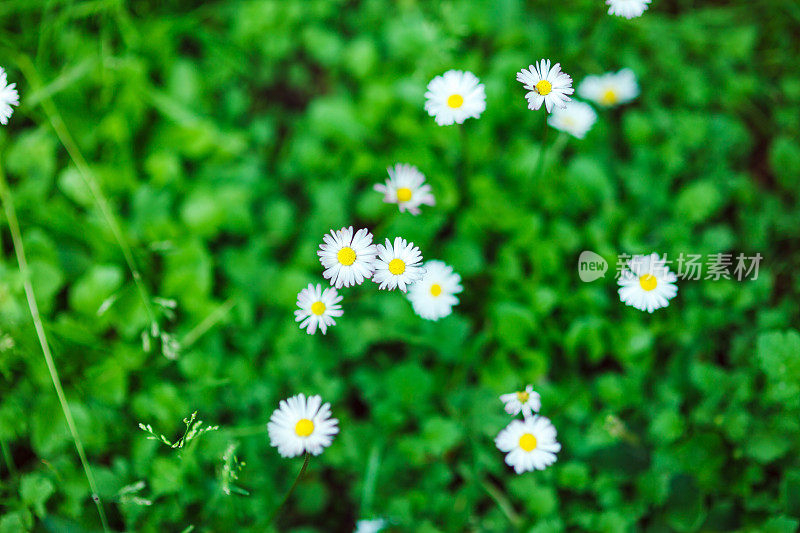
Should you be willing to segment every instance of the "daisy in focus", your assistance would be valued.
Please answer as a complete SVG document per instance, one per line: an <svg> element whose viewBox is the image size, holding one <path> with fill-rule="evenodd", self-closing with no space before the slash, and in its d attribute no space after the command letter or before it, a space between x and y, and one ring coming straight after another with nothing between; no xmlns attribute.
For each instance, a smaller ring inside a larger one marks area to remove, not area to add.
<svg viewBox="0 0 800 533"><path fill-rule="evenodd" d="M334 317L340 317L344 313L339 303L342 299L337 290L330 287L323 290L320 284L309 284L307 288L300 291L297 298L297 305L300 309L295 311L296 322L300 322L300 329L306 329L308 334L314 334L318 328L325 335L328 326L335 325Z"/></svg>
<svg viewBox="0 0 800 533"><path fill-rule="evenodd" d="M538 65L530 65L528 69L523 69L517 73L516 79L529 91L525 96L528 101L528 107L532 110L538 110L544 102L548 114L555 107L563 108L570 99L568 95L573 95L572 78L561 71L560 64L556 63L551 69L550 60L542 59Z"/></svg>
<svg viewBox="0 0 800 533"><path fill-rule="evenodd" d="M650 313L657 309L668 306L670 299L676 296L678 289L675 284L677 277L675 273L671 272L664 262L657 254L653 253L649 255L641 255L633 256L629 261L626 268L622 272L618 281L620 300L625 304Z"/></svg>
<svg viewBox="0 0 800 533"><path fill-rule="evenodd" d="M15 83L9 84L7 82L7 75L4 69L0 66L0 124L5 125L7 124L14 111L11 105L18 106L19 104L19 95Z"/></svg>
<svg viewBox="0 0 800 533"><path fill-rule="evenodd" d="M372 241L372 234L366 229L360 229L353 236L353 226L336 231L331 230L330 235L326 234L324 238L324 242L317 253L324 268L323 277L330 280L330 284L338 288L360 285L364 279L369 279L374 273L374 262L377 250Z"/></svg>
<svg viewBox="0 0 800 533"><path fill-rule="evenodd" d="M420 212L419 205L435 206L435 200L432 194L430 185L426 184L424 175L414 166L407 164L398 164L387 169L389 177L384 184L374 184L374 190L384 193L384 203L397 203L400 212L407 211L413 215L418 215Z"/></svg>
<svg viewBox="0 0 800 533"><path fill-rule="evenodd" d="M601 75L589 75L578 85L578 93L581 97L592 101L604 107L612 107L630 102L639 95L639 87L634 72L627 67L615 73L611 72Z"/></svg>
<svg viewBox="0 0 800 533"><path fill-rule="evenodd" d="M396 237L393 244L386 238L386 245L377 244L377 258L375 262L375 270L372 280L379 285L379 289L393 290L398 287L401 291L406 292L408 286L420 280L425 271L421 266L422 258L419 248L408 242L400 237Z"/></svg>
<svg viewBox="0 0 800 533"><path fill-rule="evenodd" d="M556 440L556 430L548 418L536 415L522 421L514 420L496 436L495 442L498 449L507 454L504 461L519 474L527 471L542 470L556 461L556 453L561 450L561 446Z"/></svg>
<svg viewBox="0 0 800 533"><path fill-rule="evenodd" d="M486 98L484 86L474 74L468 71L450 70L430 81L427 87L425 109L434 119L439 126L451 125L455 123L462 124L466 119L471 117L477 119L486 107Z"/></svg>
<svg viewBox="0 0 800 533"><path fill-rule="evenodd" d="M651 1L652 0L606 0L606 3L609 7L608 14L619 16L629 19L635 18L641 16L648 7Z"/></svg>
<svg viewBox="0 0 800 533"><path fill-rule="evenodd" d="M294 457L307 453L314 455L320 455L326 447L330 446L334 437L339 431L337 419L331 418L330 403L322 404L320 395L315 395L307 398L301 393L280 402L279 408L274 411L268 424L268 433L270 440L270 446L277 447L280 455L287 458Z"/></svg>
<svg viewBox="0 0 800 533"><path fill-rule="evenodd" d="M440 261L432 260L424 263L425 272L421 279L412 285L409 289L407 296L416 314L424 319L436 321L451 314L453 306L458 304L459 300L455 295L462 292L463 288L460 283L461 279L459 275L453 272L453 268Z"/></svg>
<svg viewBox="0 0 800 533"><path fill-rule="evenodd" d="M534 413L539 411L541 407L541 402L540 395L534 391L532 385L527 385L527 387L522 391L505 394L500 396L500 400L505 404L504 408L507 413L515 416L522 412L525 419L531 417Z"/></svg>
<svg viewBox="0 0 800 533"><path fill-rule="evenodd" d="M583 102L575 101L569 101L564 108L556 108L548 118L548 123L551 127L570 134L579 139L583 139L596 121L597 115L590 105Z"/></svg>

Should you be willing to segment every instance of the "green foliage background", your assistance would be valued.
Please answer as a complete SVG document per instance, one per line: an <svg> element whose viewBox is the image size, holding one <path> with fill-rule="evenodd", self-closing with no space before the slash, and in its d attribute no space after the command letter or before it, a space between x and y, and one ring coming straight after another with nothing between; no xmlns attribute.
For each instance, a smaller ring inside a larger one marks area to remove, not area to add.
<svg viewBox="0 0 800 533"><path fill-rule="evenodd" d="M800 276L800 181L799 5L792 1L757 0L739 3L655 0L643 17L631 21L607 16L602 2L266 0L239 2L8 0L0 4L0 62L20 91L22 104L0 135L0 164L11 186L46 330L113 529L133 531L261 531L302 462L281 459L267 441L265 423L280 399L298 392L318 393L331 402L342 429L332 447L316 459L277 524L279 531L349 531L358 517L387 516L398 531L795 531L800 517ZM0 270L0 443L0 531L97 531L100 523L39 348L4 218ZM379 292L370 284L344 291L345 314L327 336L306 336L293 321L296 293L308 283L323 281L315 250L327 229L350 225L370 227L379 239L401 235L419 244L425 257L448 261L464 278L465 291L454 315L436 324L420 320L400 294ZM670 307L649 315L619 303L613 276L586 285L577 278L576 258L582 249L596 250L614 264L617 253L761 253L765 258L757 281L684 281ZM584 141L550 134L544 171L535 171L546 114L528 111L515 72L543 56L560 62L573 79L630 66L638 76L643 94L631 105L605 112ZM492 440L509 420L496 396L533 382L564 446L557 463L547 471L514 476ZM150 322L111 229L54 129L58 112L111 204L152 295L178 302L174 319L154 304L162 327L184 345L176 361L143 349L140 336ZM423 111L425 86L432 77L452 68L473 70L486 85L487 110L460 127L439 127ZM432 183L438 204L418 217L398 213L370 188L395 161L416 164ZM177 439L183 418L196 409L205 422L222 426L178 452L145 437L139 421ZM221 456L232 441L245 465L237 484L251 495L223 495L220 483ZM151 507L120 497L119 488L141 480ZM98 317L98 308L113 295L113 305Z"/></svg>

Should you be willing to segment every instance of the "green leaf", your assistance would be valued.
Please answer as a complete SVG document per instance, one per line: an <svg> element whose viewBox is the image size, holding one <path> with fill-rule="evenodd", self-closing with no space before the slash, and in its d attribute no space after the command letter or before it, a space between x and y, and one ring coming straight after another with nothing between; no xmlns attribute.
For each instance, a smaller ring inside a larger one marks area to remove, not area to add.
<svg viewBox="0 0 800 533"><path fill-rule="evenodd" d="M36 515L41 518L46 515L45 504L56 489L50 479L41 474L33 473L22 477L19 491L23 502L34 508Z"/></svg>

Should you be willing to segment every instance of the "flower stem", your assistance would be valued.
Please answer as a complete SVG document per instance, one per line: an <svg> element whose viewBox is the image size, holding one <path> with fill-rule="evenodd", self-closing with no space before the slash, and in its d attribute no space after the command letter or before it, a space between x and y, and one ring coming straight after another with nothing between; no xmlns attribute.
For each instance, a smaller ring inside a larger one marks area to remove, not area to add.
<svg viewBox="0 0 800 533"><path fill-rule="evenodd" d="M459 149L457 169L457 176L459 191L459 207L466 205L468 187L466 178L467 170L467 133L464 124L458 125L459 133Z"/></svg>
<svg viewBox="0 0 800 533"><path fill-rule="evenodd" d="M295 480L283 498L281 502L273 512L268 521L267 524L272 524L279 514L279 513L285 505L298 484L299 481L306 470L310 460L311 455L307 452L305 456L304 462Z"/></svg>
<svg viewBox="0 0 800 533"><path fill-rule="evenodd" d="M458 466L458 471L466 481L479 485L489 496L495 503L508 520L515 530L519 530L523 524L523 520L514 509L512 504L501 490L480 474L475 470L471 469L465 465Z"/></svg>
<svg viewBox="0 0 800 533"><path fill-rule="evenodd" d="M545 156L547 144L548 132L550 128L547 122L547 116L545 116L544 129L544 133L540 147L538 159L536 167L536 171L534 176L534 180L540 179L544 166Z"/></svg>
<svg viewBox="0 0 800 533"><path fill-rule="evenodd" d="M520 528L522 524L522 520L516 512L508 499L500 489L499 489L487 479L481 478L479 482L481 486L492 499L495 502L511 524L516 528Z"/></svg>
<svg viewBox="0 0 800 533"><path fill-rule="evenodd" d="M23 285L29 309L48 370L73 441L86 476L101 522L104 531L109 532L107 520L98 492L97 486L90 467L70 408L64 393L60 378L51 353L31 282L31 272L27 262L18 221L10 190L7 185L4 173L0 164L0 198L4 208L16 255L22 277Z"/></svg>

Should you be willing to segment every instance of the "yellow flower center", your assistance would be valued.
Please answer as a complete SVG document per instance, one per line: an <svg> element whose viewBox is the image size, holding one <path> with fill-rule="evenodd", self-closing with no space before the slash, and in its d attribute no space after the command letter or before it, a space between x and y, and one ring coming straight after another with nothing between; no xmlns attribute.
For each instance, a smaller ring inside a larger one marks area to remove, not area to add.
<svg viewBox="0 0 800 533"><path fill-rule="evenodd" d="M430 288L430 292L432 296L436 297L440 295L442 293L442 289L441 285L437 284L433 284Z"/></svg>
<svg viewBox="0 0 800 533"><path fill-rule="evenodd" d="M411 199L412 195L411 189L406 187L402 187L397 189L397 197L398 201L403 202L407 202Z"/></svg>
<svg viewBox="0 0 800 533"><path fill-rule="evenodd" d="M549 81L545 80L540 80L535 86L536 91L541 95L544 96L548 94L552 91L552 85Z"/></svg>
<svg viewBox="0 0 800 533"><path fill-rule="evenodd" d="M657 287L657 281L656 277L650 274L645 274L639 278L640 285L643 290L647 291L651 291Z"/></svg>
<svg viewBox="0 0 800 533"><path fill-rule="evenodd" d="M523 403L527 402L529 399L530 395L529 393L525 391L520 391L522 392L517 392L517 397L520 402Z"/></svg>
<svg viewBox="0 0 800 533"><path fill-rule="evenodd" d="M316 301L318 302L314 302L311 306L311 312L316 315L321 315L325 312L326 308L325 304L320 301Z"/></svg>
<svg viewBox="0 0 800 533"><path fill-rule="evenodd" d="M391 274L396 275L400 275L405 271L406 267L404 261L398 258L396 258L389 262L388 268Z"/></svg>
<svg viewBox="0 0 800 533"><path fill-rule="evenodd" d="M462 96L458 94L453 94L448 97L447 101L447 105L451 108L460 108L463 104L464 100Z"/></svg>
<svg viewBox="0 0 800 533"><path fill-rule="evenodd" d="M350 266L355 262L356 258L356 253L352 248L348 247L342 247L337 254L337 258L340 263L345 266Z"/></svg>
<svg viewBox="0 0 800 533"><path fill-rule="evenodd" d="M303 418L305 419L301 419L296 423L295 430L296 435L300 437L306 437L312 434L314 430L314 424L311 420Z"/></svg>
<svg viewBox="0 0 800 533"><path fill-rule="evenodd" d="M529 452L535 449L537 445L537 440L535 436L529 433L525 433L520 437L519 441L519 445L522 450Z"/></svg>
<svg viewBox="0 0 800 533"><path fill-rule="evenodd" d="M602 94L600 102L604 105L609 106L615 104L618 100L616 92L612 89L608 89Z"/></svg>

